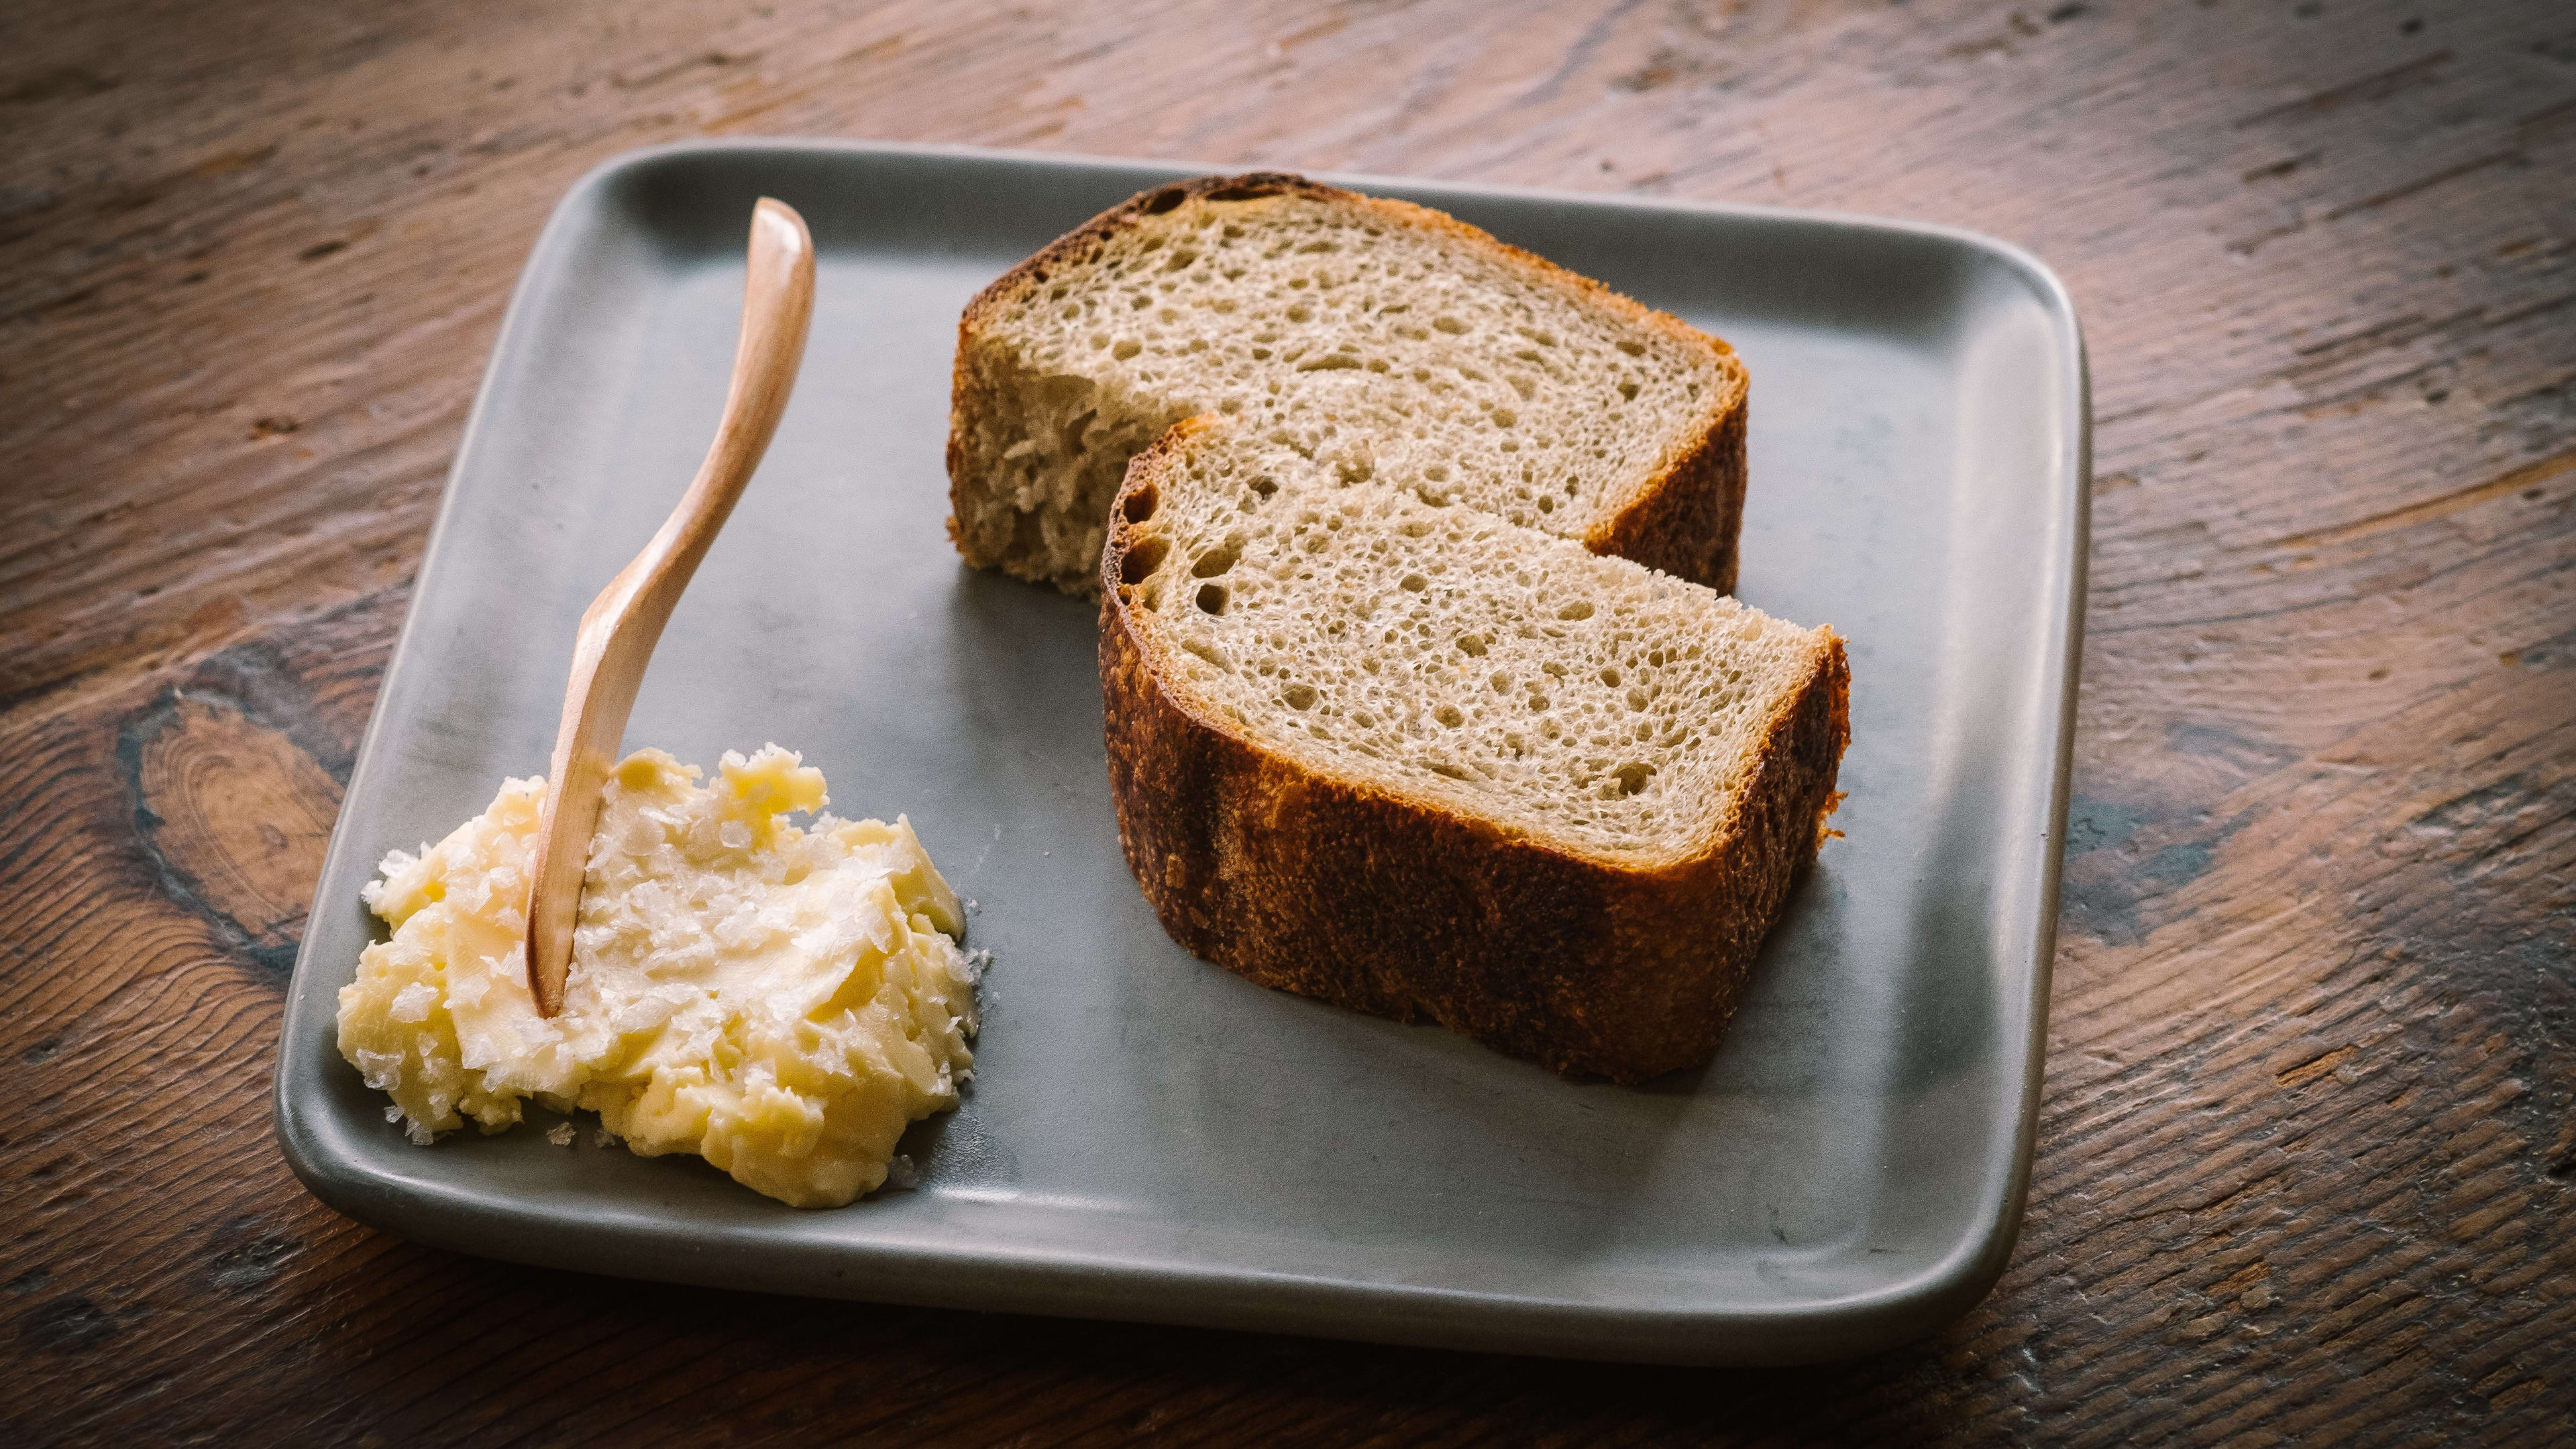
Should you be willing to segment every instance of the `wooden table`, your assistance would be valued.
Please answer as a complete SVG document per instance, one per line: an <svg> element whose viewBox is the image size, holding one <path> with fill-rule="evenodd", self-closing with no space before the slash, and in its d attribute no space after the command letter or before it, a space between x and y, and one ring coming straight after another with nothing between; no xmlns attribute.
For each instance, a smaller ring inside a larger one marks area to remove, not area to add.
<svg viewBox="0 0 2576 1449"><path fill-rule="evenodd" d="M1445 3L815 6L644 0L602 13L496 4L16 4L0 15L0 1092L0 1306L14 1335L0 1388L7 1443L1110 1442L1679 1442L1718 1438L2244 1443L2566 1442L2576 1426L2576 20L2564 4L2348 0ZM1395 173L1863 211L1961 224L2021 242L2061 270L2089 326L2097 421L2090 623L2044 1107L2028 1219L2011 1270L1986 1302L1931 1342L1862 1362L1787 1373L1651 1370L755 1297L532 1272L423 1249L343 1220L300 1190L271 1142L267 1098L282 986L340 794L509 285L550 205L584 168L632 146L725 133L873 137Z"/></svg>

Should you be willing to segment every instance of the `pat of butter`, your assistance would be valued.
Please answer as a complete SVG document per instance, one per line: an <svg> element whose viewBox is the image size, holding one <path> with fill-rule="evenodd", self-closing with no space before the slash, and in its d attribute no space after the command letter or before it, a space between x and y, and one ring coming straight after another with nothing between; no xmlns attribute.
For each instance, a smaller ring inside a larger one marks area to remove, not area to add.
<svg viewBox="0 0 2576 1449"><path fill-rule="evenodd" d="M827 804L823 774L773 744L749 758L728 751L715 784L658 749L631 754L611 777L591 846L563 1012L551 1020L538 1016L524 978L526 874L546 785L539 779L506 781L490 808L417 857L394 851L363 894L394 936L367 949L339 999L339 1047L371 1087L389 1092L415 1143L474 1121L488 1134L517 1123L528 1096L558 1110L591 1109L638 1154L697 1153L748 1187L798 1207L839 1206L881 1185L906 1124L957 1105L957 1084L971 1072L979 959L960 950L960 904L904 820L847 822L820 814L806 830L783 819Z"/></svg>

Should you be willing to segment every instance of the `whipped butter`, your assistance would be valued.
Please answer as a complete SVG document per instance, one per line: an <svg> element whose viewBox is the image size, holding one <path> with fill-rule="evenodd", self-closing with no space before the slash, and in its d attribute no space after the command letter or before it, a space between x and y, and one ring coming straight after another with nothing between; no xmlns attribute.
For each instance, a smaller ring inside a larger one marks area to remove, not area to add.
<svg viewBox="0 0 2576 1449"><path fill-rule="evenodd" d="M339 1001L339 1047L420 1144L472 1120L487 1134L517 1124L527 1097L560 1111L590 1109L637 1154L695 1153L752 1189L798 1207L840 1206L884 1183L897 1140L909 1122L956 1106L958 1085L971 1071L979 961L959 949L963 912L905 820L849 822L819 814L802 830L784 817L827 804L823 774L774 744L749 757L727 752L714 782L660 750L639 750L620 764L607 787L586 870L564 1010L552 1020L537 1015L525 978L527 869L544 797L543 779L510 779L487 810L420 854L390 853L363 895L394 935L366 949Z"/></svg>

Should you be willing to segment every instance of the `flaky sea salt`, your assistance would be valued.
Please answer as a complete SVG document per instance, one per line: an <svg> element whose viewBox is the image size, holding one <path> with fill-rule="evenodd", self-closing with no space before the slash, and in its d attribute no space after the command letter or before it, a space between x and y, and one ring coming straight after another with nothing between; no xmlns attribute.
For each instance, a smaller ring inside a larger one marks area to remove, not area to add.
<svg viewBox="0 0 2576 1449"><path fill-rule="evenodd" d="M761 924L757 910L750 900L732 898L719 904L719 910L729 905L711 933L720 945L729 949L741 946L758 932Z"/></svg>
<svg viewBox="0 0 2576 1449"><path fill-rule="evenodd" d="M659 1025L671 1015L675 1004L657 993L636 998L617 1011L611 1019L612 1029L620 1035L637 1033Z"/></svg>
<svg viewBox="0 0 2576 1449"><path fill-rule="evenodd" d="M911 1191L917 1189L922 1179L919 1168L908 1155L899 1153L889 1158L883 1189L889 1191Z"/></svg>
<svg viewBox="0 0 2576 1449"><path fill-rule="evenodd" d="M854 913L856 918L853 923L875 951L882 953L891 951L894 944L893 924L879 899L867 899Z"/></svg>
<svg viewBox="0 0 2576 1449"><path fill-rule="evenodd" d="M381 1053L360 1049L356 1054L356 1062L369 1089L391 1091L400 1079L400 1071L404 1058L400 1052Z"/></svg>
<svg viewBox="0 0 2576 1449"><path fill-rule="evenodd" d="M576 1135L576 1128L569 1122L559 1123L547 1132L546 1137L551 1145L561 1148L568 1148L573 1145Z"/></svg>
<svg viewBox="0 0 2576 1449"><path fill-rule="evenodd" d="M440 998L437 989L424 982L415 982L403 987L396 995L387 1013L392 1020L408 1024L414 1024L426 1021Z"/></svg>
<svg viewBox="0 0 2576 1449"><path fill-rule="evenodd" d="M794 943L795 949L811 960L822 962L838 962L848 946L855 945L855 939L839 928L837 922L826 921L796 935Z"/></svg>

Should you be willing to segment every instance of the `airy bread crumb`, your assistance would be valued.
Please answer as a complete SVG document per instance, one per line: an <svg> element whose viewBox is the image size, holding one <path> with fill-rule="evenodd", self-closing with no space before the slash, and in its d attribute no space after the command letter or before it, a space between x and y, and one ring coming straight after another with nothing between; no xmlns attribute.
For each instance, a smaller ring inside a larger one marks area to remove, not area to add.
<svg viewBox="0 0 2576 1449"><path fill-rule="evenodd" d="M1111 499L1130 459L1183 417L1216 413L1352 482L1399 472L1427 498L1456 503L1731 590L1743 483L1744 369L1723 343L1437 212L1278 175L1204 178L1137 196L1052 245L978 296L961 321L949 450L955 542L968 561L1091 596Z"/></svg>
<svg viewBox="0 0 2576 1449"><path fill-rule="evenodd" d="M1193 952L1257 981L1401 1019L1426 1017L1561 1071L1635 1081L1707 1059L1734 1011L1754 956L1818 844L1848 732L1848 674L1839 638L1781 622L1707 589L1456 503L1427 503L1403 472L1354 481L1243 424L1203 417L1178 426L1130 467L1104 555L1101 663L1113 795L1127 861L1168 932Z"/></svg>

